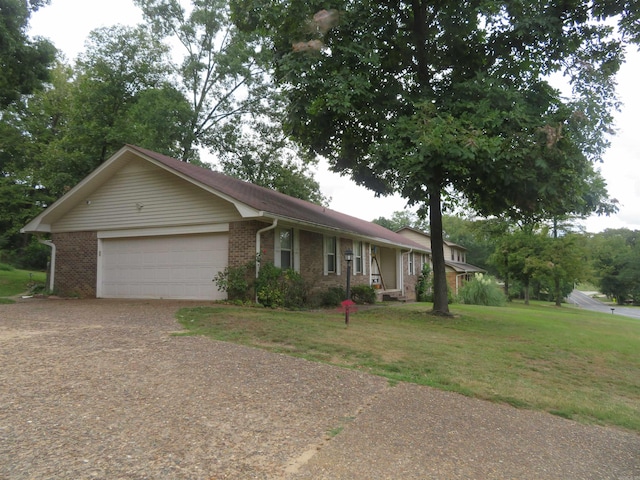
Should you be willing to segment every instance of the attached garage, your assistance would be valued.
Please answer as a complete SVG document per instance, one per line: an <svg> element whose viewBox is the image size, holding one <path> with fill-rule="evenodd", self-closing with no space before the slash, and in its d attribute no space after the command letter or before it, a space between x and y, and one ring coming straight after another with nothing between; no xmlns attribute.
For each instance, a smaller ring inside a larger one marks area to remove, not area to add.
<svg viewBox="0 0 640 480"><path fill-rule="evenodd" d="M97 296L104 298L138 298L212 300L225 299L225 293L218 291L216 284L212 280L216 274L227 266L228 258L228 233L207 234L114 238L99 239Z"/></svg>

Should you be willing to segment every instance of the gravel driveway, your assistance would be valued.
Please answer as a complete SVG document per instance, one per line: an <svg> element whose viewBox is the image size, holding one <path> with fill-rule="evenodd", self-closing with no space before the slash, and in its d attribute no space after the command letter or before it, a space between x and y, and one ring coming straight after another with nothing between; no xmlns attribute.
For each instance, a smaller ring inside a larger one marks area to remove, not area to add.
<svg viewBox="0 0 640 480"><path fill-rule="evenodd" d="M615 429L581 425L543 413L525 411L405 383L391 388L383 378L203 338L171 335L181 329L173 317L178 307L193 303L168 301L60 300L32 299L0 307L0 479L416 479L437 478L601 479L640 480L640 435Z"/></svg>

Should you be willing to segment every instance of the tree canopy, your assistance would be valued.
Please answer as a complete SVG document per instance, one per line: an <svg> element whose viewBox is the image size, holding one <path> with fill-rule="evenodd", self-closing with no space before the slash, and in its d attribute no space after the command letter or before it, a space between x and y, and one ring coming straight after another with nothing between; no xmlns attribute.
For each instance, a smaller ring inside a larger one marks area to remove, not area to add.
<svg viewBox="0 0 640 480"><path fill-rule="evenodd" d="M56 50L52 44L46 40L37 38L33 40L26 35L30 14L49 1L43 0L0 0L0 110L20 99L22 95L30 94L49 79L49 68L54 61Z"/></svg>
<svg viewBox="0 0 640 480"><path fill-rule="evenodd" d="M600 6L584 0L528 2L476 0L462 2L339 0L328 11L304 1L231 0L237 25L245 31L262 33L265 47L275 51L274 77L289 100L285 125L290 134L314 153L327 158L333 170L350 175L353 180L383 195L397 190L425 216L428 210L433 246L434 284L434 311L448 313L442 242L442 202L462 197L483 214L499 215L508 209L527 212L552 211L566 213L585 207L577 197L587 192L593 174L591 161L598 159L606 144L605 135L615 103L613 77L623 60L623 34L637 41L637 10L631 3L609 1ZM565 73L573 88L572 99L566 99L548 83L550 74ZM619 19L619 35L607 20Z"/></svg>
<svg viewBox="0 0 640 480"><path fill-rule="evenodd" d="M308 167L316 160L300 154L274 119L279 119L277 96L267 92L262 68L248 36L235 31L228 19L226 2L193 2L189 15L179 5L185 2L145 1L147 24L131 27L118 25L99 28L90 33L84 50L73 64L52 63L55 50L51 45L50 63L20 64L46 73L46 81L20 85L7 76L18 48L32 48L36 43L26 37L29 12L46 2L0 1L0 62L0 87L5 78L16 90L0 89L0 126L0 257L17 265L31 265L31 257L43 267L43 257L36 258L27 252L32 240L18 232L22 226L126 143L134 144L187 161L200 163L199 154L204 148L219 154L215 166L230 174L294 196L319 203L327 202ZM182 39L187 53L179 66L174 65L174 53L166 37ZM13 38L5 26L9 24L16 26Z"/></svg>

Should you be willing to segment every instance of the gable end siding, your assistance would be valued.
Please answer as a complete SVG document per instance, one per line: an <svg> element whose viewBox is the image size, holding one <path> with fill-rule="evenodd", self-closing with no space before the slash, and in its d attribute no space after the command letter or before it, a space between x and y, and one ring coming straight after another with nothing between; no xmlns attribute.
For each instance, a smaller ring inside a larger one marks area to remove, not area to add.
<svg viewBox="0 0 640 480"><path fill-rule="evenodd" d="M239 219L240 215L232 204L162 170L141 160L136 160L124 167L103 185L77 205L61 219L52 225L52 231L58 232L118 229L224 223Z"/></svg>
<svg viewBox="0 0 640 480"><path fill-rule="evenodd" d="M54 289L56 294L64 296L96 297L97 271L97 232L74 232L72 233L53 233L52 240L56 246L55 279Z"/></svg>
<svg viewBox="0 0 640 480"><path fill-rule="evenodd" d="M420 233L410 230L400 230L399 234L408 239L426 247L430 249L431 245L430 237Z"/></svg>

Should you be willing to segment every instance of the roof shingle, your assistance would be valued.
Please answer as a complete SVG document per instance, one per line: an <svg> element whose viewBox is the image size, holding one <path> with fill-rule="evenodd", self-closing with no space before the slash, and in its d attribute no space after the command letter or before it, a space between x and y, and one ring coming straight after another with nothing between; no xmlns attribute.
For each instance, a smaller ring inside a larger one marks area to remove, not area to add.
<svg viewBox="0 0 640 480"><path fill-rule="evenodd" d="M422 251L429 251L425 247L399 234L374 223L341 213L331 209L283 194L279 192L228 176L224 174L193 165L153 151L128 144L127 147L201 184L211 188L252 208L264 212L266 216L272 216L310 224L325 228L349 232L355 235L384 240L394 244Z"/></svg>

